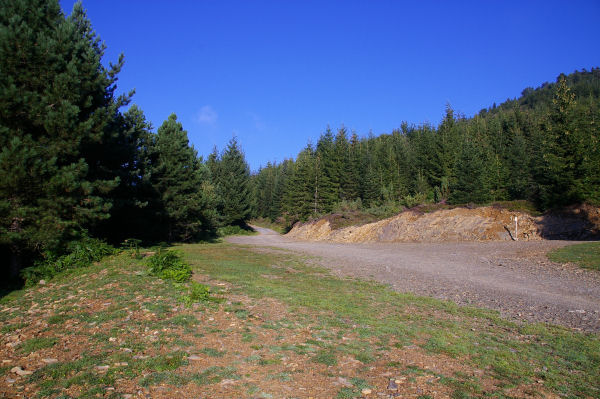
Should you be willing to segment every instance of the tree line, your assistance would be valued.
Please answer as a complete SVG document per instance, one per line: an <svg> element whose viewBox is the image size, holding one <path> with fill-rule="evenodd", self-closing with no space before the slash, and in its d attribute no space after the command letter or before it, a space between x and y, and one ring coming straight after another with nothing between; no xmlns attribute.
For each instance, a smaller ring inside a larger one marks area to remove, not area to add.
<svg viewBox="0 0 600 399"><path fill-rule="evenodd" d="M315 145L308 144L295 159L267 165L253 177L256 201L256 215L273 220L284 218L290 223L329 213L343 205L384 213L425 203L483 204L495 201L530 200L540 211L581 202L600 203L600 68L594 68L590 71L577 71L567 76L562 73L554 83L546 83L536 89L526 88L520 97L483 110L469 118L457 113L448 105L441 123L436 126L430 124L414 125L404 123L390 134L362 137L342 126L336 131L327 128Z"/></svg>
<svg viewBox="0 0 600 399"><path fill-rule="evenodd" d="M215 151L204 161L190 144L185 130L175 114L170 115L155 132L140 108L134 105L123 111L130 103L134 92L116 96L117 79L124 62L122 54L117 62L106 67L101 63L105 48L94 31L81 4L77 2L68 18L64 15L57 0L1 0L0 5L0 258L4 273L15 277L19 270L38 259L64 253L71 243L89 236L105 239L114 245L132 237L148 242L187 241L213 235L217 227L229 224L243 224L251 212L250 173L239 144L233 138L222 153Z"/></svg>

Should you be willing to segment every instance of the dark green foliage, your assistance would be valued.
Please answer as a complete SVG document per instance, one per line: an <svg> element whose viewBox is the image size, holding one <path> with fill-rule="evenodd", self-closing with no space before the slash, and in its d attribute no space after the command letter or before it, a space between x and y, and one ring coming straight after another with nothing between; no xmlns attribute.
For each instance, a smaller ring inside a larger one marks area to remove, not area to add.
<svg viewBox="0 0 600 399"><path fill-rule="evenodd" d="M292 168L284 192L284 206L282 207L291 222L308 218L309 215L313 215L323 208L322 196L319 187L325 186L320 183L328 178L322 173L320 173L320 157L315 157L312 147L309 145L299 154L297 159Z"/></svg>
<svg viewBox="0 0 600 399"><path fill-rule="evenodd" d="M219 207L221 219L223 225L232 225L230 224L244 225L251 215L253 205L253 201L250 183L250 174L249 167L245 160L244 156L235 137L230 140L227 147L217 165L213 166L215 173L214 179L217 185L217 190L219 197Z"/></svg>
<svg viewBox="0 0 600 399"><path fill-rule="evenodd" d="M455 183L451 189L450 202L458 204L471 203L487 203L492 199L491 196L489 173L490 163L482 144L474 141L474 139L467 139L463 145L456 161L455 172Z"/></svg>
<svg viewBox="0 0 600 399"><path fill-rule="evenodd" d="M192 274L192 270L190 265L184 262L180 255L173 251L161 251L147 259L150 273L163 279L178 282L185 282L189 280Z"/></svg>
<svg viewBox="0 0 600 399"><path fill-rule="evenodd" d="M158 159L155 146L156 135L152 133L152 126L146 119L142 110L135 105L122 115L117 118L122 134L114 141L105 143L108 148L103 150L104 159L110 158L110 173L119 177L119 185L109 193L113 205L110 211L111 217L96 224L92 230L95 235L105 237L113 243L121 243L127 238L134 237L142 239L147 242L163 239L166 237L157 226L161 226L159 216L165 212L163 203L159 191L153 186L151 178L152 169Z"/></svg>
<svg viewBox="0 0 600 399"><path fill-rule="evenodd" d="M16 272L27 254L64 247L65 243L78 236L81 229L108 217L112 203L107 194L119 184L119 177L113 173L104 152L107 140L111 144L119 140L121 133L115 120L119 108L128 102L128 96L114 97L116 77L122 65L122 58L108 69L100 62L105 49L91 28L81 4L77 3L69 17L65 19L57 1L47 0L1 1L0 13L0 245L10 248L11 260L2 264L12 264L12 274Z"/></svg>
<svg viewBox="0 0 600 399"><path fill-rule="evenodd" d="M187 133L177 119L176 115L172 114L159 128L152 148L155 158L151 173L151 181L153 186L160 195L161 204L164 210L160 217L166 229L165 234L167 239L171 241L186 241L196 237L201 233L210 231L214 229L216 221L213 187L210 182L210 172L207 166L203 164L198 160L196 151L189 144Z"/></svg>
<svg viewBox="0 0 600 399"><path fill-rule="evenodd" d="M43 260L37 261L33 267L29 267L22 270L21 274L27 286L31 286L38 283L42 279L47 280L51 278L62 271L90 266L94 262L96 262L107 256L115 253L115 249L111 246L100 240L91 238L85 238L80 240L69 243L67 247L67 253L59 256L51 251L45 251Z"/></svg>

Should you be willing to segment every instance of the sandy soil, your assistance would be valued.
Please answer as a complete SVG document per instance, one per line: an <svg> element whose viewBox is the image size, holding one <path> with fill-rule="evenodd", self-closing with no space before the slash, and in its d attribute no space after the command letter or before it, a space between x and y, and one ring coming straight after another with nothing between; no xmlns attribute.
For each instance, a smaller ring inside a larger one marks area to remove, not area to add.
<svg viewBox="0 0 600 399"><path fill-rule="evenodd" d="M320 263L339 275L372 279L389 285L398 291L452 300L460 304L470 304L498 310L505 316L518 320L538 321L551 323L588 331L600 332L600 273L582 269L574 265L562 265L549 261L545 255L549 250L574 243L571 241L514 241L416 243L388 243L350 244L302 241L282 236L272 230L256 227L260 235L229 237L231 242L262 247L275 247L317 257Z"/></svg>

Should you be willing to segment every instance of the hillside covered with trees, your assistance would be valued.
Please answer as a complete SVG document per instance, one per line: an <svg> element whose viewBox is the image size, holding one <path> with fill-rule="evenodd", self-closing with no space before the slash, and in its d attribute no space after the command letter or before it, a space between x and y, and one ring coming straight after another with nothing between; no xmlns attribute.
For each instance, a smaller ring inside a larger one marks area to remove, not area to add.
<svg viewBox="0 0 600 399"><path fill-rule="evenodd" d="M473 117L462 116L448 106L440 126L403 124L390 134L362 137L342 126L337 131L327 128L315 145L308 144L295 159L265 166L252 176L240 145L234 137L221 153L216 149L205 159L199 156L174 113L155 130L140 107L131 104L134 93L116 95L118 75L124 63L123 56L107 67L102 61L105 48L79 3L67 18L56 0L18 0L0 2L0 253L2 274L17 278L22 268L47 262L72 252L73 244L94 238L118 245L130 237L145 243L193 241L213 236L220 226L243 226L252 216L292 222L327 213L346 203L358 208L397 210L423 203L484 203L500 200L530 200L542 210L580 202L600 203L600 149L598 125L600 117L600 69L576 72L536 89L525 89L521 97L484 110Z"/></svg>
<svg viewBox="0 0 600 399"><path fill-rule="evenodd" d="M309 144L300 152L295 160L287 160L279 164L267 164L255 177L257 216L273 219L284 217L291 222L329 213L342 206L384 213L424 203L479 204L510 200L529 200L541 211L581 202L600 203L600 68L558 76L556 83L547 83L536 89L526 88L520 97L481 111L471 118L458 114L448 105L441 123L437 127L430 124L412 125L404 123L390 134L362 137L342 126L337 131L327 128L315 145Z"/></svg>

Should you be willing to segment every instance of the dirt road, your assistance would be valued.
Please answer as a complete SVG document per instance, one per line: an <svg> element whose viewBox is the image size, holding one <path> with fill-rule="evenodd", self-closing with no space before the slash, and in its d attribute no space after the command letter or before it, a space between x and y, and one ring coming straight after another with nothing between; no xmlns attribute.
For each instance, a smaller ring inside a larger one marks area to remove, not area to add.
<svg viewBox="0 0 600 399"><path fill-rule="evenodd" d="M460 304L471 304L499 310L503 315L514 319L547 322L589 331L600 332L600 273L581 269L572 265L561 265L549 261L545 255L549 250L573 243L564 241L496 242L343 244L292 240L268 229L256 227L260 234L253 236L238 236L229 238L230 242L265 247L274 247L310 255L317 257L322 265L339 275L372 279L389 285L398 291L452 300Z"/></svg>

